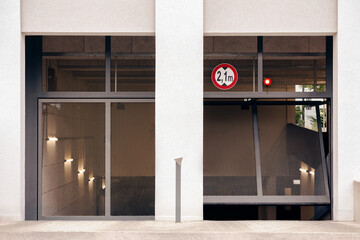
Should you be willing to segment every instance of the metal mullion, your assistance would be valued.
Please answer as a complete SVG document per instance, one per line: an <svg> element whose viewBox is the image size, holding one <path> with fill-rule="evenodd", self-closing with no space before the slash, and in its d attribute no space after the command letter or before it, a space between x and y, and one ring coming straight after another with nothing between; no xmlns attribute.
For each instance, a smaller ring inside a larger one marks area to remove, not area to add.
<svg viewBox="0 0 360 240"><path fill-rule="evenodd" d="M258 92L263 92L263 82L262 84L263 78L263 38L262 36L258 36L257 41L257 45L258 49L257 53L258 61Z"/></svg>
<svg viewBox="0 0 360 240"><path fill-rule="evenodd" d="M317 92L317 62L318 61L314 60L314 92Z"/></svg>
<svg viewBox="0 0 360 240"><path fill-rule="evenodd" d="M256 172L257 192L258 197L263 195L262 184L261 164L260 155L260 150L259 133L258 122L257 105L254 103L253 102L252 109L252 114L253 130L253 134L254 146L255 154Z"/></svg>
<svg viewBox="0 0 360 240"><path fill-rule="evenodd" d="M103 53L86 53L80 52L76 53L66 52L45 52L41 54L43 55L41 56L48 57L103 57L106 55Z"/></svg>
<svg viewBox="0 0 360 240"><path fill-rule="evenodd" d="M204 92L204 98L237 98L268 98L266 99L273 98L278 98L282 99L287 98L330 98L332 95L328 92ZM260 84L263 85L262 81Z"/></svg>
<svg viewBox="0 0 360 240"><path fill-rule="evenodd" d="M39 99L39 102L44 103L48 102L49 103L68 103L66 102L72 103L76 102L77 103L141 103L148 102L152 103L156 100L152 99L59 99L53 98L55 99Z"/></svg>
<svg viewBox="0 0 360 240"><path fill-rule="evenodd" d="M42 125L43 127L42 110L42 102L38 101L37 107L38 125L37 137L38 143L37 153L38 159L37 157L38 167L37 175L38 183L38 189L37 193L38 197L38 205L37 214L39 220L42 216L42 164L43 161L42 156L42 146L43 142L42 141L43 131Z"/></svg>
<svg viewBox="0 0 360 240"><path fill-rule="evenodd" d="M155 93L153 92L42 92L38 94L39 98L74 98L72 99L80 98L84 99L85 98L100 98L98 99L114 98L143 99L154 99L155 97Z"/></svg>
<svg viewBox="0 0 360 240"><path fill-rule="evenodd" d="M328 92L332 94L333 84L333 43L333 37L331 36L327 36L326 39L326 92Z"/></svg>
<svg viewBox="0 0 360 240"><path fill-rule="evenodd" d="M327 124L328 134L329 149L330 159L329 158L330 163L329 167L330 181L329 192L331 204L331 206L333 206L333 202L334 184L333 171L334 167L333 158L333 126L334 112L332 107L334 106L333 103L333 98L331 98L327 108L328 112L329 110L327 117L328 115L328 120ZM331 211L331 218L333 221L334 217L334 213L335 212Z"/></svg>
<svg viewBox="0 0 360 240"><path fill-rule="evenodd" d="M317 52L312 53L308 52L298 52L300 53L285 52L281 53L278 52L274 53L264 53L263 55L267 57L324 57L326 55L325 53Z"/></svg>
<svg viewBox="0 0 360 240"><path fill-rule="evenodd" d="M328 196L323 195L315 196L317 195L309 196L295 196L277 195L255 196L237 196L231 195L215 196L209 195L211 196L204 196L203 200L205 204L238 204L261 205L281 205L285 204L298 205L310 205L331 204Z"/></svg>
<svg viewBox="0 0 360 240"><path fill-rule="evenodd" d="M259 105L304 105L316 106L317 105L325 104L328 102L324 101L257 101L256 104ZM204 105L248 105L252 104L252 103L244 101L204 101Z"/></svg>
<svg viewBox="0 0 360 240"><path fill-rule="evenodd" d="M39 220L57 220L66 221L83 220L81 221L88 220L94 220L98 221L107 220L121 220L134 221L145 220L143 221L155 220L155 216L54 216L48 217L47 216L39 218Z"/></svg>
<svg viewBox="0 0 360 240"><path fill-rule="evenodd" d="M318 132L319 140L320 150L322 165L323 176L325 188L326 196L330 197L329 196L329 182L328 173L327 168L328 170L325 154L323 138L321 126L320 116L320 112L319 105L317 105L316 108L317 123L318 127Z"/></svg>
<svg viewBox="0 0 360 240"><path fill-rule="evenodd" d="M105 105L105 216L110 218L111 214L111 102L106 102Z"/></svg>
<svg viewBox="0 0 360 240"><path fill-rule="evenodd" d="M31 37L27 36L25 42L25 59L26 63L25 70L25 135L25 184L25 199L24 203L25 207L25 220L37 220L39 216L39 197L38 192L40 191L38 183L39 179L38 178L39 161L38 150L39 148L37 136L38 138L38 104L37 95L42 89L42 43L42 36Z"/></svg>
<svg viewBox="0 0 360 240"><path fill-rule="evenodd" d="M107 93L111 92L111 38L110 36L106 36L105 39L105 66L106 64L105 71L106 69L105 78L105 92L107 92Z"/></svg>

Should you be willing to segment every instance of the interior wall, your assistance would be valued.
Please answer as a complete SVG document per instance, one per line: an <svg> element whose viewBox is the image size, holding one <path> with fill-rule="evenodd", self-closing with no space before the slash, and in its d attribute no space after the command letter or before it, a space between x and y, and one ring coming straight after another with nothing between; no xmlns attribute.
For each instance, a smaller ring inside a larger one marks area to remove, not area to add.
<svg viewBox="0 0 360 240"><path fill-rule="evenodd" d="M325 191L319 145L317 132L295 125L295 106L265 106L259 105L258 110L261 159L261 171L263 183L263 195L325 195ZM204 195L256 195L256 191L247 191L251 188L256 187L251 176L255 176L255 163L251 108L246 110L246 106L212 105L205 105L204 112ZM243 183L232 183L225 177L241 177L231 181L239 181ZM313 174L299 171L299 168L316 172ZM299 184L294 184L292 180L300 180ZM219 188L228 189L224 191Z"/></svg>
<svg viewBox="0 0 360 240"><path fill-rule="evenodd" d="M113 103L111 115L112 120L111 129L111 139L112 143L111 154L111 177L142 176L155 176L155 111L153 103Z"/></svg>
<svg viewBox="0 0 360 240"><path fill-rule="evenodd" d="M253 139L252 116L251 107L242 109L241 106L225 106L227 105L218 106L204 105L204 176L255 176L255 159Z"/></svg>
<svg viewBox="0 0 360 240"><path fill-rule="evenodd" d="M42 186L41 190L42 194L42 216L66 216L89 215L104 215L98 212L96 199L105 171L105 148L104 143L105 119L105 105L96 103L84 103L80 104L68 103L61 103L56 105L51 105L47 104L43 108L43 124L42 129L43 133L42 166ZM60 140L56 142L45 140L49 137L56 137ZM73 162L65 162L63 160L73 158ZM85 169L85 173L78 173L81 169ZM95 180L89 181L94 176Z"/></svg>

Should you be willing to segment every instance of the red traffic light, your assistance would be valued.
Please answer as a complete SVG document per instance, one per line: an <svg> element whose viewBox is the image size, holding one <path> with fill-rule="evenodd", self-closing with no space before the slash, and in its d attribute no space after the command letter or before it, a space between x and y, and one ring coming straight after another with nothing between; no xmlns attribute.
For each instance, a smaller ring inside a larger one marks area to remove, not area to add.
<svg viewBox="0 0 360 240"><path fill-rule="evenodd" d="M271 79L269 78L265 78L264 81L264 85L268 87L269 86L271 85Z"/></svg>

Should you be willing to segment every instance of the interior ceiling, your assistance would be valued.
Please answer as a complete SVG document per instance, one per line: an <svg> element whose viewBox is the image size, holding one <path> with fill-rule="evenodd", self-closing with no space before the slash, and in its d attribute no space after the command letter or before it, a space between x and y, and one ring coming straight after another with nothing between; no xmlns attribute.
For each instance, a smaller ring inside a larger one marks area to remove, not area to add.
<svg viewBox="0 0 360 240"><path fill-rule="evenodd" d="M325 82L325 37L264 37L264 74L270 77L276 77L277 81L310 84L314 81L314 71L316 67L316 78L321 82ZM87 53L89 54L98 52L91 57L85 56L44 56L45 59L61 61L57 66L60 71L72 71L75 78L91 81L92 84L103 83L105 76L105 61L104 57L105 43L105 37L43 37L43 51L48 52ZM112 79L115 79L115 63L118 83L154 84L155 78L155 37L138 37L112 37L112 50L114 50L111 63ZM204 37L204 81L209 82L212 69L218 64L225 61L234 65L240 74L238 78L252 82L253 76L253 68L257 68L257 37ZM300 53L310 53L316 56L293 56ZM290 56L274 56L274 53L285 54L290 52ZM95 64L88 64L90 60L100 60Z"/></svg>

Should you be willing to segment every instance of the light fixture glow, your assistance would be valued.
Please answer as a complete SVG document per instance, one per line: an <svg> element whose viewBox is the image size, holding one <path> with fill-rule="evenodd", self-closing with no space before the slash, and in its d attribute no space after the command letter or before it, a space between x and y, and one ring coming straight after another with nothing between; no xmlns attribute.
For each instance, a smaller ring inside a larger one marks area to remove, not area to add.
<svg viewBox="0 0 360 240"><path fill-rule="evenodd" d="M309 174L314 175L315 173L315 171L309 171Z"/></svg>
<svg viewBox="0 0 360 240"><path fill-rule="evenodd" d="M46 140L51 141L55 142L59 140L58 139L57 137L50 137Z"/></svg>
<svg viewBox="0 0 360 240"><path fill-rule="evenodd" d="M265 78L264 81L264 85L268 87L269 86L271 85L271 79L269 78Z"/></svg>
<svg viewBox="0 0 360 240"><path fill-rule="evenodd" d="M89 179L89 182L93 181L95 178L96 177L93 177Z"/></svg>
<svg viewBox="0 0 360 240"><path fill-rule="evenodd" d="M299 171L304 172L304 173L308 171L307 170L300 168Z"/></svg>
<svg viewBox="0 0 360 240"><path fill-rule="evenodd" d="M64 162L73 162L73 159L71 158L67 159L65 159Z"/></svg>
<svg viewBox="0 0 360 240"><path fill-rule="evenodd" d="M294 179L293 182L294 185L300 185L301 184L300 179Z"/></svg>
<svg viewBox="0 0 360 240"><path fill-rule="evenodd" d="M106 185L102 186L102 189L105 189L106 186L104 186Z"/></svg>
<svg viewBox="0 0 360 240"><path fill-rule="evenodd" d="M85 169L83 169L79 171L78 170L78 174L84 173L85 171Z"/></svg>

